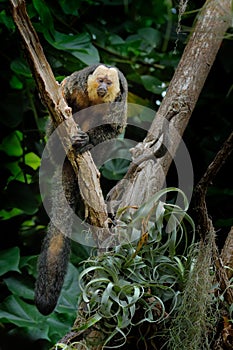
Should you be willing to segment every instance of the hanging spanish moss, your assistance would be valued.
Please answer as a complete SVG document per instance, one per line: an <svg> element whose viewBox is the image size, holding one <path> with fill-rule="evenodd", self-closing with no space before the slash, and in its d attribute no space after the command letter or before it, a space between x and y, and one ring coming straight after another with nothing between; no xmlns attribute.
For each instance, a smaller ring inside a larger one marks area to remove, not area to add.
<svg viewBox="0 0 233 350"><path fill-rule="evenodd" d="M213 305L214 303L214 295L213 284L215 276L213 270L213 245L215 237L214 232L210 232L205 242L200 242L192 271L190 273L184 292L182 299L182 303L175 317L174 317L170 331L170 336L168 349L179 350L205 350L210 349L213 335L213 328L216 322L217 316L214 311Z"/></svg>

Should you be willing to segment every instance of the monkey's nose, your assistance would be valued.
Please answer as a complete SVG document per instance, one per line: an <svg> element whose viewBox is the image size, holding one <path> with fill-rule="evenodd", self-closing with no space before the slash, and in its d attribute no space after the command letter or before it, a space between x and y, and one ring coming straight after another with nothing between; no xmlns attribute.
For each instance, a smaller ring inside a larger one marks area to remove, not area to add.
<svg viewBox="0 0 233 350"><path fill-rule="evenodd" d="M97 88L97 92L98 96L102 97L106 95L105 94L107 93L107 85L104 83L103 83Z"/></svg>

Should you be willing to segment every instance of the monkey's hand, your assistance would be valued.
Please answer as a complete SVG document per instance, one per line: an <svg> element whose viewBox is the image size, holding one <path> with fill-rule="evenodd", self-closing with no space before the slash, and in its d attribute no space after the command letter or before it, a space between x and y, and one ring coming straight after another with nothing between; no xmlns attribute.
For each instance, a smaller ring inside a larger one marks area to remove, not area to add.
<svg viewBox="0 0 233 350"><path fill-rule="evenodd" d="M74 136L72 136L72 145L76 152L78 153L82 153L92 148L94 146L89 143L89 135L80 129L78 129L77 134Z"/></svg>

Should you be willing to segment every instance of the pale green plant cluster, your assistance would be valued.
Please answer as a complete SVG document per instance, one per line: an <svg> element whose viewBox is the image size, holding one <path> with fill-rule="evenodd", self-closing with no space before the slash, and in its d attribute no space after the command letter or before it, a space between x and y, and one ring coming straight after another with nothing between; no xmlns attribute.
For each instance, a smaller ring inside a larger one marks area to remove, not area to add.
<svg viewBox="0 0 233 350"><path fill-rule="evenodd" d="M127 225L123 220L123 214L119 215L121 222L121 231L128 229L128 237L135 237L139 231L141 236L132 243L132 239L117 246L109 252L89 258L85 263L84 269L80 276L81 299L80 303L85 303L84 311L86 322L80 326L79 330L86 329L94 325L100 328L105 334L105 346L120 347L126 342L127 336L133 328L145 322L159 324L168 320L180 304L180 298L192 265L192 260L189 256L188 251L194 240L194 224L187 212L188 204L185 195L179 190L175 188L168 188L159 192L131 215L127 215ZM182 195L184 205L183 209L171 203L166 203L162 200L168 193Z"/></svg>

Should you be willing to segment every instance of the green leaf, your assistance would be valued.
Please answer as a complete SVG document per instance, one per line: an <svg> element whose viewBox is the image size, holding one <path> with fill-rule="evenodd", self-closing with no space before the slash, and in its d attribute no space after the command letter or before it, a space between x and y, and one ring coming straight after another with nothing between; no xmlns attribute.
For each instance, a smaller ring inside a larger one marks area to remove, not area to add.
<svg viewBox="0 0 233 350"><path fill-rule="evenodd" d="M108 39L111 44L111 45L115 45L124 44L125 42L119 35L113 34L111 33L108 38Z"/></svg>
<svg viewBox="0 0 233 350"><path fill-rule="evenodd" d="M11 63L10 67L13 72L17 74L27 78L31 78L32 76L32 74L28 66L25 61L20 58L14 59Z"/></svg>
<svg viewBox="0 0 233 350"><path fill-rule="evenodd" d="M26 329L32 331L32 337L35 339L40 339L38 338L50 340L48 335L49 331L49 323L45 322L45 318L41 315L39 313L34 305L30 305L23 301L17 296L10 295L0 306L0 317L1 323L8 323L16 325L17 327L21 327Z"/></svg>
<svg viewBox="0 0 233 350"><path fill-rule="evenodd" d="M12 17L7 15L6 12L6 10L2 10L0 13L0 23L4 24L7 28L7 29L12 30L15 28L14 23Z"/></svg>
<svg viewBox="0 0 233 350"><path fill-rule="evenodd" d="M157 205L155 215L156 215L155 218L157 228L160 233L162 233L163 224L163 220L165 211L164 204L162 201L159 201Z"/></svg>
<svg viewBox="0 0 233 350"><path fill-rule="evenodd" d="M138 30L138 34L140 35L143 40L144 45L147 44L150 51L151 50L155 48L160 44L161 38L161 33L157 30L153 28L142 28Z"/></svg>
<svg viewBox="0 0 233 350"><path fill-rule="evenodd" d="M122 159L114 159L105 163L101 169L102 174L108 179L113 180L118 180L122 179L125 174L126 173L130 162L128 160Z"/></svg>
<svg viewBox="0 0 233 350"><path fill-rule="evenodd" d="M20 272L19 267L20 256L20 252L18 247L14 247L7 250L1 251L0 260L0 276L4 274L9 271L15 271Z"/></svg>
<svg viewBox="0 0 233 350"><path fill-rule="evenodd" d="M40 159L35 153L31 152L25 155L25 164L29 166L35 170L37 170L40 166L41 161Z"/></svg>
<svg viewBox="0 0 233 350"><path fill-rule="evenodd" d="M66 316L68 315L64 313L62 318L58 313L54 313L46 317L40 314L35 306L27 303L15 295L11 295L1 303L0 308L0 323L7 323L12 324L22 329L22 333L28 335L30 339L36 340L39 339L45 339L54 342L61 338L61 334L65 334L70 328L75 318L75 309L73 309L73 317Z"/></svg>
<svg viewBox="0 0 233 350"><path fill-rule="evenodd" d="M161 94L164 89L164 88L161 87L161 81L157 78L153 76L146 75L142 75L141 78L143 84L146 90L147 90L155 94Z"/></svg>
<svg viewBox="0 0 233 350"><path fill-rule="evenodd" d="M21 142L23 138L23 134L19 131L17 130L13 132L5 137L2 142L0 146L0 150L4 151L4 152L10 156L14 156L18 157L22 155L23 154L23 150L21 146Z"/></svg>
<svg viewBox="0 0 233 350"><path fill-rule="evenodd" d="M77 0L68 0L70 1L64 0L60 0L58 1L62 9L65 14L69 14L73 16L77 16L78 14L78 5Z"/></svg>
<svg viewBox="0 0 233 350"><path fill-rule="evenodd" d="M52 37L49 33L45 32L44 34L48 42L54 47L59 50L64 50L62 51L68 52L86 64L89 65L99 62L99 56L98 51L91 43L89 34L85 33L74 35L73 34L69 35L65 34L55 31Z"/></svg>
<svg viewBox="0 0 233 350"><path fill-rule="evenodd" d="M184 204L184 209L180 209L179 207L170 205L172 211L173 210L177 210L177 207L181 213L187 211L188 207L188 202L187 198L183 192L179 189L174 187L169 187L171 188L165 188L159 191L154 195L146 202L142 205L139 208L133 215L133 219L129 225L131 227L135 227L137 222L142 220L149 215L151 216L152 214L152 210L157 208L158 204L162 197L168 193L172 192L176 192L181 194ZM161 204L156 215L160 215L161 216L163 212L162 209L162 204Z"/></svg>
<svg viewBox="0 0 233 350"><path fill-rule="evenodd" d="M33 300L34 298L34 283L31 283L23 277L22 276L19 276L15 277L9 277L4 279L4 281L11 292L11 293L24 298L26 299Z"/></svg>
<svg viewBox="0 0 233 350"><path fill-rule="evenodd" d="M16 161L7 163L5 166L8 170L9 169L12 175L12 176L8 178L8 179L9 184L12 180L17 180L21 182L25 183L25 175L22 170L20 166L19 165L19 160ZM29 175L27 173L27 181L28 179Z"/></svg>
<svg viewBox="0 0 233 350"><path fill-rule="evenodd" d="M142 51L141 48L142 44L142 40L140 36L138 34L134 34L127 37L126 41L127 49L128 54L135 58L136 57L142 55ZM123 48L125 47L124 45Z"/></svg>
<svg viewBox="0 0 233 350"><path fill-rule="evenodd" d="M177 264L177 266L182 277L184 276L185 271L185 267L182 262L180 258L176 256L175 255L174 260L176 260Z"/></svg>
<svg viewBox="0 0 233 350"><path fill-rule="evenodd" d="M0 210L0 219L3 220L7 220L19 215L20 215L24 212L23 211L17 208L13 208L13 209L8 211L3 209L4 210Z"/></svg>
<svg viewBox="0 0 233 350"><path fill-rule="evenodd" d="M75 311L74 309L73 312L73 318L67 317L67 314L62 314L54 313L46 319L42 319L44 320L42 321L47 323L49 327L49 337L53 343L57 342L61 338L61 334L66 334L71 328L76 316Z"/></svg>
<svg viewBox="0 0 233 350"><path fill-rule="evenodd" d="M11 79L10 80L10 85L13 89L20 90L23 88L23 83L19 80L17 76L13 75Z"/></svg>
<svg viewBox="0 0 233 350"><path fill-rule="evenodd" d="M26 270L30 276L31 274L35 279L37 275L37 264L38 256L23 256L25 257L21 257L20 262L20 269L26 269Z"/></svg>
<svg viewBox="0 0 233 350"><path fill-rule="evenodd" d="M56 309L57 313L62 313L69 314L75 317L75 313L77 302L80 292L80 290L78 282L79 275L79 271L73 264L69 263L67 272L65 278L64 284L62 290Z"/></svg>
<svg viewBox="0 0 233 350"><path fill-rule="evenodd" d="M48 31L53 34L54 34L54 25L52 16L50 10L45 1L41 0L33 0L33 5L40 17L44 30Z"/></svg>
<svg viewBox="0 0 233 350"><path fill-rule="evenodd" d="M101 320L102 316L100 316L97 312L95 315L88 319L85 323L86 324L84 324L77 328L77 331L80 331L85 330L91 327L95 324Z"/></svg>

